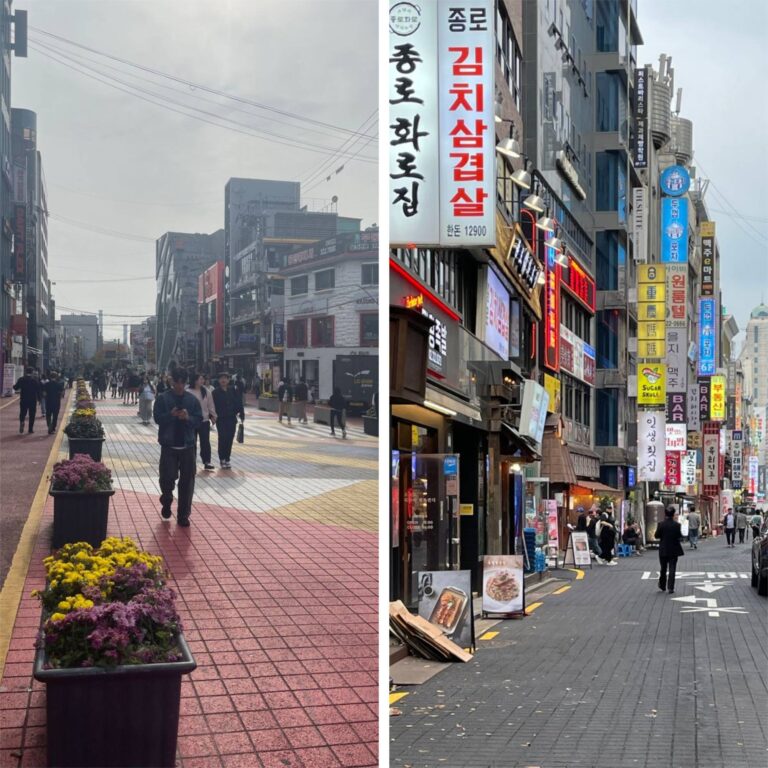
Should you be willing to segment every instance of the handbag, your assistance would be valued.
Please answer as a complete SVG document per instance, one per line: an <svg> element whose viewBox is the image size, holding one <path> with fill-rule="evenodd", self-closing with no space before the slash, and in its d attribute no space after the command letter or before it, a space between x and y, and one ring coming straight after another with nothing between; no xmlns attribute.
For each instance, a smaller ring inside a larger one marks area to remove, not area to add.
<svg viewBox="0 0 768 768"><path fill-rule="evenodd" d="M238 443L244 443L244 426L242 422L238 426L236 435L236 439Z"/></svg>

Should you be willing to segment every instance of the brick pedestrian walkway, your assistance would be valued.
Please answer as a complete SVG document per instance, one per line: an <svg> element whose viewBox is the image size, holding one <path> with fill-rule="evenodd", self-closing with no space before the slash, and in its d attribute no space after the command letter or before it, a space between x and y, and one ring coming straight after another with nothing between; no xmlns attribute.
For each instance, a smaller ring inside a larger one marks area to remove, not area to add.
<svg viewBox="0 0 768 768"><path fill-rule="evenodd" d="M748 545L727 549L722 538L702 542L696 551L685 549L674 596L659 592L656 585L658 557L655 551L620 561L616 567L595 567L563 593L547 595L531 616L492 627L500 633L490 640L480 640L477 658L468 664L455 664L422 686L414 688L395 705L404 714L390 718L391 765L426 768L764 768L768 763L768 721L765 716L768 699L768 602L750 587Z"/></svg>
<svg viewBox="0 0 768 768"><path fill-rule="evenodd" d="M110 511L108 535L132 536L141 547L166 558L188 640L199 667L183 681L178 764L181 768L251 767L310 768L377 765L377 442L352 429L348 441L326 437L326 427L277 425L274 415L247 409L245 444L234 446L231 471L198 472L190 529L159 517L156 428L142 425L133 407L108 399L96 404L108 434L103 460L114 471L116 492ZM45 765L45 691L31 676L34 637L40 617L39 604L28 595L44 581L41 560L49 551L53 504L47 500L16 618L0 688L0 767Z"/></svg>

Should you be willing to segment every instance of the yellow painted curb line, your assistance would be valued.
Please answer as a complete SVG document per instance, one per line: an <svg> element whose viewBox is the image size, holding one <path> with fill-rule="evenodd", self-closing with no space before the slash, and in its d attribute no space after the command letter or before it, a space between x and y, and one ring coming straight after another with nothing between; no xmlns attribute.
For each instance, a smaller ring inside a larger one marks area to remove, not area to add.
<svg viewBox="0 0 768 768"><path fill-rule="evenodd" d="M389 693L389 705L392 705L398 701L409 695L408 692L400 692L396 693Z"/></svg>
<svg viewBox="0 0 768 768"><path fill-rule="evenodd" d="M525 612L526 616L532 613L539 607L544 604L541 602L535 602L530 605L526 607Z"/></svg>
<svg viewBox="0 0 768 768"><path fill-rule="evenodd" d="M18 398L16 397L12 397L9 401L1 406L0 405L0 410L4 410L3 409L8 407L13 404L18 404Z"/></svg>
<svg viewBox="0 0 768 768"><path fill-rule="evenodd" d="M558 595L563 593L571 589L571 585L567 585L560 588L552 593L554 595Z"/></svg>
<svg viewBox="0 0 768 768"><path fill-rule="evenodd" d="M497 631L489 631L485 633L478 639L483 640L490 640L496 637L500 633Z"/></svg>
<svg viewBox="0 0 768 768"><path fill-rule="evenodd" d="M29 514L23 529L7 576L0 594L0 680L2 680L4 668L16 617L30 563L36 542L38 529L47 498L49 481L53 465L56 462L63 438L63 431L65 419L61 419L45 468L30 508ZM69 400L69 395L62 409L65 414Z"/></svg>
<svg viewBox="0 0 768 768"><path fill-rule="evenodd" d="M576 573L576 580L583 580L586 573L582 570L574 568L570 568L566 570L568 570L573 572Z"/></svg>

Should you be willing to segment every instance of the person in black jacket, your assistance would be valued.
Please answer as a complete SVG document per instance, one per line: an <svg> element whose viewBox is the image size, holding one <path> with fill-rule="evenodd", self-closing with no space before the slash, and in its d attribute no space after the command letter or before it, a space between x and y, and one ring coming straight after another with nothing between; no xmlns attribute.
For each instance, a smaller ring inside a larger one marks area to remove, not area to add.
<svg viewBox="0 0 768 768"><path fill-rule="evenodd" d="M46 403L46 419L48 427L48 435L53 434L56 430L61 403L64 396L64 383L60 380L57 372L52 372L49 379L43 387Z"/></svg>
<svg viewBox="0 0 768 768"><path fill-rule="evenodd" d="M165 520L172 516L173 491L178 477L177 523L183 527L188 527L194 490L196 469L196 432L202 421L202 414L199 402L193 395L185 390L187 374L183 369L177 369L172 372L172 386L155 399L153 409L154 420L158 425L158 441L161 446L159 469L159 482L161 490L161 515Z"/></svg>
<svg viewBox="0 0 768 768"><path fill-rule="evenodd" d="M42 396L40 381L33 376L33 368L27 367L24 374L16 383L12 389L20 393L20 414L19 418L20 422L19 433L23 434L25 418L29 413L28 433L32 435L36 415L37 405L40 401Z"/></svg>
<svg viewBox="0 0 768 768"><path fill-rule="evenodd" d="M680 523L674 520L676 512L673 506L669 506L665 511L665 519L656 527L655 538L659 540L659 548L660 572L658 587L663 592L667 587L670 594L674 593L675 577L678 557L683 556L684 552L681 543L683 537ZM666 577L669 569L669 578Z"/></svg>
<svg viewBox="0 0 768 768"><path fill-rule="evenodd" d="M218 434L218 453L221 469L231 469L231 454L238 418L244 423L244 409L242 400L237 389L230 387L230 375L223 371L218 377L219 387L213 390L212 394L216 413L216 427Z"/></svg>
<svg viewBox="0 0 768 768"><path fill-rule="evenodd" d="M330 423L331 435L335 436L335 430L334 426L336 420L342 431L342 437L346 439L346 431L345 410L347 406L346 400L343 396L339 387L335 387L332 395L328 402L331 409L330 416Z"/></svg>

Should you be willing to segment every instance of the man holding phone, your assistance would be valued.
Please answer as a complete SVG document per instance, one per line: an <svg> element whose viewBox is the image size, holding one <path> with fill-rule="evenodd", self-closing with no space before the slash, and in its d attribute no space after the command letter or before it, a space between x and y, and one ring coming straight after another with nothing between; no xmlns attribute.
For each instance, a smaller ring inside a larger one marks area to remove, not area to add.
<svg viewBox="0 0 768 768"><path fill-rule="evenodd" d="M155 399L153 410L154 421L159 425L158 440L162 448L159 465L159 482L161 490L161 516L168 520L172 515L173 492L178 479L177 523L183 527L189 527L196 472L196 431L202 422L202 412L198 400L185 389L187 374L183 369L175 369L171 374L172 386Z"/></svg>

